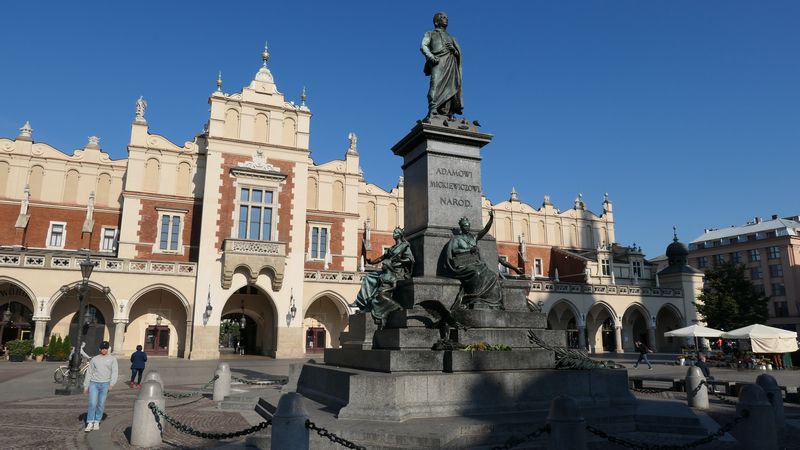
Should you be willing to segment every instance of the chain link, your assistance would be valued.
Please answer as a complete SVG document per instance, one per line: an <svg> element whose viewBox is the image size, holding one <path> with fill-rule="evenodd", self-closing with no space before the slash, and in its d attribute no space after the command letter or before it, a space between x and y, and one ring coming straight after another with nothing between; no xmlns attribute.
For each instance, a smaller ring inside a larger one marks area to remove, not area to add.
<svg viewBox="0 0 800 450"><path fill-rule="evenodd" d="M343 446L350 449L365 450L367 448L363 446L359 446L354 443L340 437L331 432L324 428L318 426L309 420L306 420L305 426L309 429L317 432L317 434L328 439L333 442Z"/></svg>
<svg viewBox="0 0 800 450"><path fill-rule="evenodd" d="M288 383L288 379L266 380L250 380L238 377L232 376L231 379L248 385L258 385L262 386L277 385L284 385Z"/></svg>
<svg viewBox="0 0 800 450"><path fill-rule="evenodd" d="M163 435L163 429L159 417L163 417L165 421L171 425L177 430L183 433L206 439L219 440L234 438L248 435L267 428L272 424L271 420L261 422L249 428L233 432L225 433L211 433L199 431L194 429L190 426L182 423L170 416L156 406L155 402L150 402L148 405L155 417L159 430Z"/></svg>
<svg viewBox="0 0 800 450"><path fill-rule="evenodd" d="M700 390L704 385L708 388L708 386L705 380L701 380L699 384L696 387L688 396L690 398L694 397L698 394Z"/></svg>
<svg viewBox="0 0 800 450"><path fill-rule="evenodd" d="M658 394L660 393L673 391L673 389L671 388L632 388L629 390L636 392L647 394Z"/></svg>
<svg viewBox="0 0 800 450"><path fill-rule="evenodd" d="M726 404L736 406L739 402L726 398L724 394L711 390L712 391L708 391L713 394L719 400Z"/></svg>
<svg viewBox="0 0 800 450"><path fill-rule="evenodd" d="M506 441L504 445L500 446L493 447L492 450L507 450L517 446L523 443L537 438L543 434L550 432L550 426L551 425L547 424L529 433L523 437L513 436Z"/></svg>
<svg viewBox="0 0 800 450"><path fill-rule="evenodd" d="M164 397L180 399L181 398L185 398L197 396L202 395L204 390L205 390L219 378L219 375L215 375L212 379L199 388L199 390L190 392L179 392L163 391L162 393Z"/></svg>
<svg viewBox="0 0 800 450"><path fill-rule="evenodd" d="M610 435L602 430L591 426L587 425L586 429L591 433L596 435L610 442L627 448L639 450L683 450L695 448L709 443L723 436L730 431L741 421L747 418L750 414L748 410L743 410L740 415L736 416L733 421L727 423L719 428L716 432L694 441L683 444L668 445L650 444L632 441Z"/></svg>

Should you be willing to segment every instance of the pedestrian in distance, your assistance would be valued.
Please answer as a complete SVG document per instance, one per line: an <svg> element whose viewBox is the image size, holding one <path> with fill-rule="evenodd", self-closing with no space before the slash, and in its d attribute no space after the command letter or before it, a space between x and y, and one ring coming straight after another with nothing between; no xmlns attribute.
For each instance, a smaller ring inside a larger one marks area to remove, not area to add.
<svg viewBox="0 0 800 450"><path fill-rule="evenodd" d="M640 340L635 340L635 348L639 353L639 357L637 361L633 367L634 369L638 368L638 364L643 360L648 364L648 369L652 371L652 365L647 357L647 353L652 353L653 351L644 343Z"/></svg>
<svg viewBox="0 0 800 450"><path fill-rule="evenodd" d="M713 378L710 374L710 369L706 362L706 356L701 354L699 357L698 361L693 364L700 369L704 377L709 380L713 380Z"/></svg>
<svg viewBox="0 0 800 450"><path fill-rule="evenodd" d="M142 345L137 345L135 352L131 354L130 360L131 362L131 378L129 384L131 388L135 387L140 388L141 384L142 375L145 368L145 364L147 360L147 354L142 349ZM134 380L138 376L137 382L134 384Z"/></svg>
<svg viewBox="0 0 800 450"><path fill-rule="evenodd" d="M109 391L111 391L118 378L118 364L116 358L108 353L110 345L108 341L102 341L99 347L100 354L91 359L89 366L84 379L84 394L88 396L88 406L85 431L87 432L100 429L99 424L103 417L106 399Z"/></svg>

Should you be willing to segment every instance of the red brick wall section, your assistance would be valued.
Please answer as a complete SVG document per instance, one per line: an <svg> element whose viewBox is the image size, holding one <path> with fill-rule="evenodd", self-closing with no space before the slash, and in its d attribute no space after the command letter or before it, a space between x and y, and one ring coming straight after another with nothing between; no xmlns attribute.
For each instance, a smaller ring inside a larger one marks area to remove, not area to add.
<svg viewBox="0 0 800 450"><path fill-rule="evenodd" d="M586 267L586 261L578 257L572 256L562 252L557 251L553 251L550 267L550 270L554 277L555 268L558 268L560 281L565 282L585 283L586 281L585 273Z"/></svg>
<svg viewBox="0 0 800 450"><path fill-rule="evenodd" d="M233 224L236 189L234 185L234 177L229 170L243 162L251 161L251 157L226 154L223 157L223 169L220 178L220 190L219 213L217 221L217 248L221 250L225 239L229 237ZM277 240L287 243L287 253L291 253L292 247L291 225L293 217L292 211L294 200L295 174L295 163L280 160L270 159L269 163L279 168L287 177L281 185L277 201L278 205L277 218L278 222L277 235Z"/></svg>
<svg viewBox="0 0 800 450"><path fill-rule="evenodd" d="M371 233L371 237L370 241L372 250L370 250L366 256L370 259L374 259L382 255L384 246L392 246L395 242L392 233L384 232L377 232L373 230ZM358 254L360 259L363 255L364 251L363 245L361 243L364 236L364 229L359 229L359 249Z"/></svg>
<svg viewBox="0 0 800 450"><path fill-rule="evenodd" d="M329 240L330 251L332 258L327 270L338 271L344 270L344 257L342 256L344 251L344 218L338 218L327 216L320 216L308 214L306 220L327 223L331 224ZM305 268L312 270L324 270L324 261L305 261ZM306 239L305 251L308 256L311 244L310 239ZM309 236L311 225L307 223L306 226L305 237Z"/></svg>
<svg viewBox="0 0 800 450"><path fill-rule="evenodd" d="M155 200L142 198L138 225L138 243L136 247L137 258L167 261L197 262L197 248L199 244L200 228L200 219L195 222L194 217L201 217L201 205L175 201L168 198ZM157 234L159 224L158 217L158 212L157 208L167 208L187 211L184 217L183 232L181 242L185 250L182 255L153 252L153 244L159 241ZM186 249L187 244L191 247Z"/></svg>
<svg viewBox="0 0 800 450"><path fill-rule="evenodd" d="M0 245L22 245L32 248L45 248L47 244L47 236L51 221L66 223L66 240L64 244L64 250L77 250L87 247L82 237L82 230L86 215L86 208L65 208L42 204L29 205L28 211L30 218L21 241L15 241L15 225L19 212L19 205L0 205ZM104 212L95 210L93 214L94 226L88 243L90 248L95 251L99 249L103 226L119 227L120 212Z"/></svg>

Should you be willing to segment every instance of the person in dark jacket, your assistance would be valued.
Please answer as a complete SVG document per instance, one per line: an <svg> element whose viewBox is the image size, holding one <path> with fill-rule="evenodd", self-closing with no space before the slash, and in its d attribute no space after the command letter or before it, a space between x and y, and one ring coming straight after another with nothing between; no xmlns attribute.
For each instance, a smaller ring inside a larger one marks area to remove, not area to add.
<svg viewBox="0 0 800 450"><path fill-rule="evenodd" d="M145 364L147 360L147 355L142 349L142 345L137 345L136 352L132 353L130 359L131 363L131 378L129 384L131 388L137 387L141 387L141 381L143 372L145 368ZM136 383L134 383L134 379L138 376L138 378Z"/></svg>
<svg viewBox="0 0 800 450"><path fill-rule="evenodd" d="M652 365L647 357L647 353L652 353L652 351L646 344L639 340L635 340L635 348L639 353L639 357L637 361L632 368L636 369L639 363L643 360L648 364L648 369L652 371Z"/></svg>
<svg viewBox="0 0 800 450"><path fill-rule="evenodd" d="M698 361L697 361L693 364L700 369L703 375L706 379L713 379L713 378L710 374L710 370L706 362L706 356L704 355L700 355Z"/></svg>

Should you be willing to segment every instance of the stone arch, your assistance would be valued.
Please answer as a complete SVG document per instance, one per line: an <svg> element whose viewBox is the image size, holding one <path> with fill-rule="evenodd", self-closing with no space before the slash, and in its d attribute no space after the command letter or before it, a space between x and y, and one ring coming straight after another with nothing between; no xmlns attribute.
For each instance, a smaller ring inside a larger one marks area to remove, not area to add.
<svg viewBox="0 0 800 450"><path fill-rule="evenodd" d="M225 116L225 120L223 136L227 138L231 138L238 139L240 126L239 125L239 112L235 109L231 108L226 111Z"/></svg>
<svg viewBox="0 0 800 450"><path fill-rule="evenodd" d="M254 125L254 141L261 143L268 143L269 129L269 119L267 115L263 113L258 113L255 118Z"/></svg>
<svg viewBox="0 0 800 450"><path fill-rule="evenodd" d="M283 145L293 147L296 145L296 122L292 117L288 117L284 119L283 130Z"/></svg>
<svg viewBox="0 0 800 450"><path fill-rule="evenodd" d="M50 318L49 324L50 332L65 337L76 332L77 321L76 316L79 303L77 297L82 281L77 281L64 286L53 295L48 302L48 311ZM86 306L95 308L103 318L102 328L95 337L99 340L113 341L114 331L113 319L119 307L118 303L109 289L97 283L90 280L88 301L84 302ZM96 347L92 348L87 344L87 352L90 356L97 351ZM114 348L120 348L118 343L114 343ZM76 343L73 336L72 344ZM45 340L50 339L46 335Z"/></svg>
<svg viewBox="0 0 800 450"><path fill-rule="evenodd" d="M378 229L376 221L376 205L374 201L369 201L366 205L366 218L372 225L373 229Z"/></svg>
<svg viewBox="0 0 800 450"><path fill-rule="evenodd" d="M582 323L581 316L576 306L569 299L561 298L554 303L550 308L547 314L547 329L556 330L565 330L566 334L567 344L568 348L580 348L582 344L579 334L581 330L580 326ZM584 336L585 339L585 328L583 328Z"/></svg>
<svg viewBox="0 0 800 450"><path fill-rule="evenodd" d="M563 245L563 238L562 227L560 223L555 223L554 227L555 233L554 239L552 243L552 244L558 246Z"/></svg>
<svg viewBox="0 0 800 450"><path fill-rule="evenodd" d="M143 190L149 192L158 192L160 179L160 161L156 158L152 157L147 159L145 166L145 174Z"/></svg>
<svg viewBox="0 0 800 450"><path fill-rule="evenodd" d="M190 196L192 189L192 175L191 164L187 161L181 161L178 165L177 169L176 186L176 194L182 196Z"/></svg>
<svg viewBox="0 0 800 450"><path fill-rule="evenodd" d="M35 201L36 200L42 200L42 186L44 175L44 168L39 165L35 165L31 167L29 173L28 184L30 191L30 199Z"/></svg>
<svg viewBox="0 0 800 450"><path fill-rule="evenodd" d="M243 335L236 337L243 340L246 353L267 355L274 357L277 349L277 308L273 299L268 292L256 284L248 283L240 286L233 290L219 312L221 328L226 326L224 320L233 320L240 321L243 314L246 318L246 324Z"/></svg>
<svg viewBox="0 0 800 450"><path fill-rule="evenodd" d="M658 350L664 352L678 352L685 343L685 340L681 338L668 338L664 336L666 332L683 327L685 323L680 311L674 304L666 303L661 307L656 315L656 321L655 338Z"/></svg>
<svg viewBox="0 0 800 450"><path fill-rule="evenodd" d="M565 313L570 312L576 318L580 317L580 312L573 302L565 298L561 298L552 304L546 312L548 320L548 328L553 327L550 329L564 329L556 326L561 323ZM551 314L555 320L551 323Z"/></svg>
<svg viewBox="0 0 800 450"><path fill-rule="evenodd" d="M73 204L77 202L77 195L79 179L80 177L78 171L74 169L69 169L66 173L64 177L63 198L63 202L66 203Z"/></svg>
<svg viewBox="0 0 800 450"><path fill-rule="evenodd" d="M583 229L584 231L581 246L583 248L589 249L595 247L594 242L594 236L593 231L591 225L586 225Z"/></svg>
<svg viewBox="0 0 800 450"><path fill-rule="evenodd" d="M627 351L635 351L634 343L637 339L648 344L652 348L656 344L650 341L648 330L650 322L650 313L643 304L635 302L629 305L626 309L622 317L622 334L623 348Z"/></svg>
<svg viewBox="0 0 800 450"><path fill-rule="evenodd" d="M4 275L0 275L0 286L7 284L12 285L22 291L28 298L31 304L31 308L34 313L34 315L40 315L42 311L37 314L36 307L34 303L36 298L37 298L34 294L33 290L24 283L18 280ZM39 308L40 310L43 308Z"/></svg>
<svg viewBox="0 0 800 450"><path fill-rule="evenodd" d="M99 206L109 206L109 197L111 186L111 176L106 172L100 174L97 181L96 194L96 204Z"/></svg>
<svg viewBox="0 0 800 450"><path fill-rule="evenodd" d="M615 350L616 345L614 328L616 325L618 315L612 306L605 302L601 301L596 301L589 310L586 315L587 338L587 343L590 349L596 353L601 353Z"/></svg>
<svg viewBox="0 0 800 450"><path fill-rule="evenodd" d="M569 230L569 245L573 247L579 247L577 228L575 224L571 224Z"/></svg>
<svg viewBox="0 0 800 450"><path fill-rule="evenodd" d="M0 161L0 197L5 197L7 191L7 187L10 170L10 164L6 161Z"/></svg>
<svg viewBox="0 0 800 450"><path fill-rule="evenodd" d="M8 310L11 314L11 319L10 323L0 322L0 346L9 340L22 339L33 339L33 319L35 312L36 303L29 289L25 285L7 277L0 277L0 317Z"/></svg>
<svg viewBox="0 0 800 450"><path fill-rule="evenodd" d="M313 177L309 177L307 187L307 209L318 209L318 183L317 179Z"/></svg>
<svg viewBox="0 0 800 450"><path fill-rule="evenodd" d="M188 317L191 317L191 306L187 298L183 294L183 293L171 286L161 283L156 283L141 289L131 296L126 305L124 311L124 317L126 320L130 320L130 311L137 301L148 293L155 290L162 289L170 293L176 297L183 307Z"/></svg>
<svg viewBox="0 0 800 450"><path fill-rule="evenodd" d="M48 299L46 305L46 311L51 312L54 306L69 292L75 289L78 289L82 281L79 280L63 286ZM90 280L89 283L90 290L101 292L106 299L110 302L114 311L118 311L119 304L115 297L110 289L94 281ZM114 317L113 313L112 315L108 317Z"/></svg>
<svg viewBox="0 0 800 450"><path fill-rule="evenodd" d="M341 180L337 180L333 182L332 193L332 209L335 211L340 211L340 212L345 210L345 198L344 185Z"/></svg>
<svg viewBox="0 0 800 450"><path fill-rule="evenodd" d="M307 352L319 351L325 348L333 348L340 347L339 339L342 331L347 328L349 311L346 301L338 294L331 291L324 291L314 296L308 304L304 305L303 318L303 325L305 337L305 343L304 347Z"/></svg>
<svg viewBox="0 0 800 450"><path fill-rule="evenodd" d="M539 220L537 224L537 233L535 242L538 243L543 243L541 244L547 243L546 237L545 224L543 220Z"/></svg>

